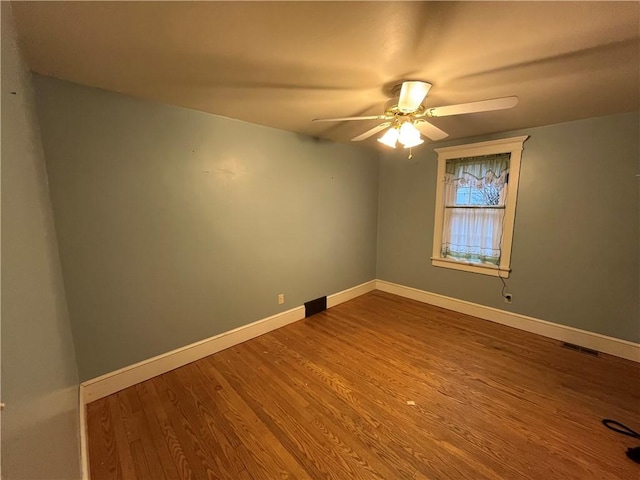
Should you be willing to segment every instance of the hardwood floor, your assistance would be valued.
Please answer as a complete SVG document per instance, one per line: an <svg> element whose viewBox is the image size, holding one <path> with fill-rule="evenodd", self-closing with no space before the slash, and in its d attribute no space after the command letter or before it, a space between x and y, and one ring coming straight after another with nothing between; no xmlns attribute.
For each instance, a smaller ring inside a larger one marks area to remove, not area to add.
<svg viewBox="0 0 640 480"><path fill-rule="evenodd" d="M613 418L637 430L640 426L640 365L610 356L594 357L562 348L556 341L377 291L89 404L87 410L91 479L342 479L640 479L640 466L625 457L626 448L640 445L640 441L610 431L600 423L603 418Z"/></svg>

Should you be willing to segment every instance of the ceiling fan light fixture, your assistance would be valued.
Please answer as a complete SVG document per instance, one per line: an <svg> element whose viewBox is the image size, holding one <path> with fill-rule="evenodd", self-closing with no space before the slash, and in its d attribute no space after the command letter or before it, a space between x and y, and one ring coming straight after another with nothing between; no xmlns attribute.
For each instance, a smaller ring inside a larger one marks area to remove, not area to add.
<svg viewBox="0 0 640 480"><path fill-rule="evenodd" d="M400 132L397 127L393 127L388 130L382 137L377 140L390 148L396 148L396 143L397 143Z"/></svg>
<svg viewBox="0 0 640 480"><path fill-rule="evenodd" d="M401 142L404 138L407 140L420 137L420 132L410 121L406 121L401 125L400 130L400 136L399 138Z"/></svg>
<svg viewBox="0 0 640 480"><path fill-rule="evenodd" d="M412 139L402 143L403 144L403 148L411 148L420 145L424 143L424 140L420 138L415 138L417 139Z"/></svg>
<svg viewBox="0 0 640 480"><path fill-rule="evenodd" d="M425 141L421 139L420 132L411 122L404 122L400 128L399 133L399 137L398 139L402 144L404 148L408 148L422 144Z"/></svg>
<svg viewBox="0 0 640 480"><path fill-rule="evenodd" d="M388 129L377 141L391 148L396 148L398 141L405 148L409 148L422 144L425 140L421 137L422 133L427 139L438 142L449 135L425 119L425 117L439 117L472 113L486 112L511 108L517 105L519 99L515 96L504 97L461 104L427 108L422 104L432 85L426 82L416 80L414 81L404 81L392 89L392 94L397 96L385 104L384 114L364 116L313 119L313 121L333 121L338 122L364 120L384 120L380 124L351 139L351 141L360 142Z"/></svg>

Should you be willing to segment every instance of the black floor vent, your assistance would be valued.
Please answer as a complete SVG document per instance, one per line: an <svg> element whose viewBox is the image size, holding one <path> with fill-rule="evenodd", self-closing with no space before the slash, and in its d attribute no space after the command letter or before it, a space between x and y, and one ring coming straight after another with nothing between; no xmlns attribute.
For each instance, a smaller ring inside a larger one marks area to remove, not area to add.
<svg viewBox="0 0 640 480"><path fill-rule="evenodd" d="M310 302L305 302L305 318L309 317L317 313L319 313L327 309L327 297L325 296L314 300L308 301Z"/></svg>
<svg viewBox="0 0 640 480"><path fill-rule="evenodd" d="M599 352L588 348L573 344L565 342L562 342L562 347L590 355L595 356L599 356Z"/></svg>

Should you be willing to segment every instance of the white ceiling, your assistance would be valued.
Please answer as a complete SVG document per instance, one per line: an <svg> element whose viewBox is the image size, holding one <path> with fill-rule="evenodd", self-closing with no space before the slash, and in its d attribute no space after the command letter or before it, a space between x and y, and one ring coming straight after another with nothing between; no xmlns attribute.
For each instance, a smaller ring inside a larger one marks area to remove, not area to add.
<svg viewBox="0 0 640 480"><path fill-rule="evenodd" d="M630 111L640 111L640 2L375 2L12 2L12 6L30 68L35 72L83 84L336 141L345 141L376 125L376 121L329 123L311 123L312 118L381 114L393 86L403 79L420 79L434 84L424 104L430 107L515 95L520 99L518 106L510 110L432 119L432 123L449 133L453 139Z"/></svg>

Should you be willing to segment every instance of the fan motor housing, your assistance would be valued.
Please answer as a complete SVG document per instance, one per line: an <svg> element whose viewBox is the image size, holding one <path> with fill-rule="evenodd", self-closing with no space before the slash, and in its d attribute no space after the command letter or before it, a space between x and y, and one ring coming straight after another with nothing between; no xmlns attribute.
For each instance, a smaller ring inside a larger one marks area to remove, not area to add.
<svg viewBox="0 0 640 480"><path fill-rule="evenodd" d="M395 97L387 102L385 105L385 109L384 111L385 115L397 117L406 117L423 114L427 109L422 105L412 112L403 112L399 110L398 105L399 101L399 97Z"/></svg>

